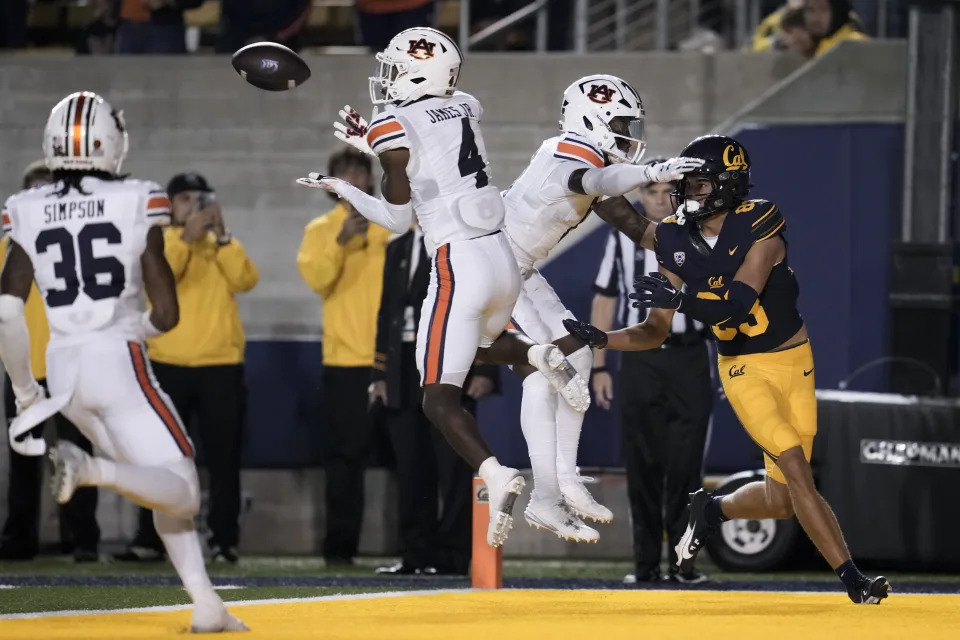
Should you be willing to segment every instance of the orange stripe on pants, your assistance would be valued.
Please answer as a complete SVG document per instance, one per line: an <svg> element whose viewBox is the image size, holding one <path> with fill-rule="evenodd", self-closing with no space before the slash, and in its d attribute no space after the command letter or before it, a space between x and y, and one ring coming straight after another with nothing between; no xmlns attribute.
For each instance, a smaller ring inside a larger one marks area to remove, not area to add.
<svg viewBox="0 0 960 640"><path fill-rule="evenodd" d="M442 371L443 348L446 325L452 303L453 287L453 279L449 261L449 245L443 245L437 250L436 261L438 277L438 288L429 327L424 384L432 384L440 382Z"/></svg>
<svg viewBox="0 0 960 640"><path fill-rule="evenodd" d="M129 342L128 345L138 382L149 403L165 425L183 454L188 457L194 457L192 446L182 430L178 421L174 414L166 404L153 385L147 373L146 360L140 345L135 342Z"/></svg>

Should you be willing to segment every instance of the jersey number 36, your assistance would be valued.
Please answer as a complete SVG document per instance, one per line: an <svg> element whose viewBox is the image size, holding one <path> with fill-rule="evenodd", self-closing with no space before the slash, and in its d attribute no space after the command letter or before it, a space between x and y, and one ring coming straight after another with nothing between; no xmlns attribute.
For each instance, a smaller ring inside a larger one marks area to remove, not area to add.
<svg viewBox="0 0 960 640"><path fill-rule="evenodd" d="M75 244L73 235L66 228L60 227L43 230L36 238L36 250L38 254L46 253L51 247L58 246L61 260L53 265L55 276L64 281L64 288L48 290L46 297L48 307L58 307L72 304L78 296L81 289L85 295L94 300L119 297L125 286L125 271L122 263L115 256L95 257L93 251L93 241L103 239L108 245L121 243L121 233L113 223L104 222L86 225L77 235ZM79 252L79 272L77 268L77 248Z"/></svg>

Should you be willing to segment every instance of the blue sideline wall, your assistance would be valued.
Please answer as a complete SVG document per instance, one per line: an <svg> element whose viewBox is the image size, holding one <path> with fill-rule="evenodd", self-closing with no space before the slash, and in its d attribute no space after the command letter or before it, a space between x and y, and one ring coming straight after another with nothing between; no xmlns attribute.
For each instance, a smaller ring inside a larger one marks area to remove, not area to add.
<svg viewBox="0 0 960 640"><path fill-rule="evenodd" d="M815 348L817 388L833 388L855 368L887 352L889 322L887 308L891 241L898 232L902 193L903 126L877 124L848 124L840 125L793 125L743 130L738 136L752 155L754 196L777 201L786 216L790 261L801 283L800 305ZM250 341L247 352L247 380L250 392L244 462L249 467L287 467L318 466L323 460L325 402L321 390L321 344L306 342ZM608 230L599 228L544 268L544 274L570 309L583 320L589 317L591 286ZM480 426L496 454L506 463L523 468L529 466L519 425L520 386L508 371L503 369L503 395L481 404ZM728 472L756 465L760 456L737 423L727 403L718 399L706 464L709 472ZM581 438L580 465L590 467L621 467L617 411L589 410ZM885 391L883 370L857 378L852 389Z"/></svg>

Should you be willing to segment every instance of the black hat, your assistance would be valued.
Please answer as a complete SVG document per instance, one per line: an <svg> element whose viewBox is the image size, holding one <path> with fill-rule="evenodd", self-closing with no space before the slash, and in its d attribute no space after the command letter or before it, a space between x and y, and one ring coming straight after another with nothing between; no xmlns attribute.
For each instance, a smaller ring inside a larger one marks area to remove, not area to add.
<svg viewBox="0 0 960 640"><path fill-rule="evenodd" d="M187 191L193 191L212 192L213 190L203 176L195 172L187 172L178 174L172 177L167 186L167 193L169 197L173 198L176 194Z"/></svg>

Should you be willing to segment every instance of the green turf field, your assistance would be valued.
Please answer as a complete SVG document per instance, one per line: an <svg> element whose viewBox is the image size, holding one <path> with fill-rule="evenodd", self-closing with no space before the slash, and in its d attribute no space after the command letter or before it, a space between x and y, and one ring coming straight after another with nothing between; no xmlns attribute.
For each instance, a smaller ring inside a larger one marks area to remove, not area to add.
<svg viewBox="0 0 960 640"><path fill-rule="evenodd" d="M116 609L165 605L186 604L188 600L169 563L123 563L110 561L88 564L75 564L70 557L44 557L33 562L0 562L0 614L92 609ZM322 559L298 557L245 557L236 565L209 565L210 574L225 600L249 600L316 597L325 595L392 591L407 589L469 588L469 581L457 578L395 578L378 581L374 567L394 562L392 558L363 558L353 567L326 568ZM632 570L631 563L626 561L510 560L504 562L505 579L549 580L548 588L564 588L567 581L592 581L589 588L618 588L624 575ZM822 584L826 590L838 587L832 571L761 574L726 574L703 562L701 567L715 581L811 583ZM941 583L948 592L958 580L956 576L890 573L889 577L894 584ZM295 584L306 580L319 584Z"/></svg>

